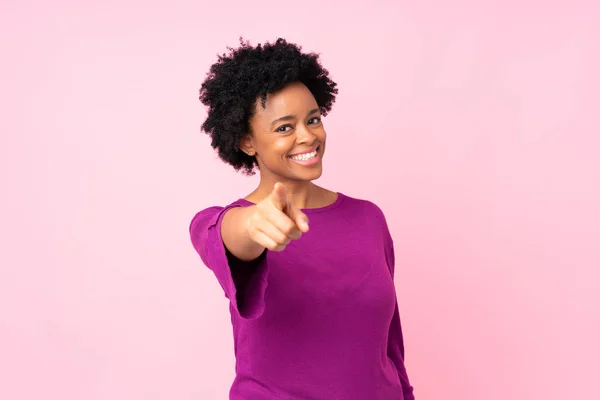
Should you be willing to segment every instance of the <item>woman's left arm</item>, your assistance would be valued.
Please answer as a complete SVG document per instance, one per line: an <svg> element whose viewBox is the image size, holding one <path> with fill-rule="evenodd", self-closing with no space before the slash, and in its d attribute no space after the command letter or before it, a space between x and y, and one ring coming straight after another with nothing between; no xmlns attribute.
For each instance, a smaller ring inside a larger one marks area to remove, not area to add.
<svg viewBox="0 0 600 400"><path fill-rule="evenodd" d="M397 369L403 390L404 400L414 400L414 389L411 385L406 370L404 360L404 344L400 317L398 303L396 299L396 305L389 331L388 342L388 356L393 362ZM395 259L393 243L390 236L389 243L386 243L386 257L392 278L394 280Z"/></svg>

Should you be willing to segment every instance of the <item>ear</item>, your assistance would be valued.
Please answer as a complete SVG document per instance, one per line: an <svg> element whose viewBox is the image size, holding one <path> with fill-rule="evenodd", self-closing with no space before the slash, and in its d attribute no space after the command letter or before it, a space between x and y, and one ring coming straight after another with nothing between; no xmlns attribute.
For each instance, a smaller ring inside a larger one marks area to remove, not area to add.
<svg viewBox="0 0 600 400"><path fill-rule="evenodd" d="M250 156L255 156L256 154L256 150L254 146L253 139L250 134L246 134L241 138L240 143L240 149L245 153Z"/></svg>

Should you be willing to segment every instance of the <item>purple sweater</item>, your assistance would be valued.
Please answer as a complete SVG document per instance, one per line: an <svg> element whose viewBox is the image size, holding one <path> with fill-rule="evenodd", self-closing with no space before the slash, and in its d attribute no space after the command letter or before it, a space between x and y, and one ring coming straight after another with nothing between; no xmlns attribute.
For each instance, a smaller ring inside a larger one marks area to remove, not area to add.
<svg viewBox="0 0 600 400"><path fill-rule="evenodd" d="M222 217L229 208L253 205L243 198L226 207L212 207L199 212L191 221L190 232L193 245L203 261L214 273L230 302L236 361L236 376L230 391L230 400L411 400L415 398L405 369L402 332L393 278L394 270L394 253L393 244L383 212L373 203L339 194L335 203L321 208L301 210L309 217L310 230L298 240L291 242L283 252L266 252L254 262L247 263L237 260L224 247L220 233Z"/></svg>

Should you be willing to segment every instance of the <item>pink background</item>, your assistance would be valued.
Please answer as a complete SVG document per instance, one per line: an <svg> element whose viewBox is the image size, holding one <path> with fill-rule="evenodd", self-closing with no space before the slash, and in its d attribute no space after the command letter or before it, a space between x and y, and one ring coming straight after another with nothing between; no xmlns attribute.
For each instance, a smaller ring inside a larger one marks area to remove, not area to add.
<svg viewBox="0 0 600 400"><path fill-rule="evenodd" d="M385 210L397 245L397 282L407 341L407 365L419 399L520 400L599 399L600 275L600 238L599 5L565 1L483 2L453 1L283 2L113 1L4 1L0 9L1 113L0 398L82 400L226 399L233 372L232 340L227 303L218 284L190 246L187 230L190 217L202 207L226 203L251 191L257 179L239 176L216 158L199 126L205 116L196 92L215 56L242 35L256 42L283 36L319 53L341 88L337 104L325 123L330 137L322 185L376 202Z"/></svg>

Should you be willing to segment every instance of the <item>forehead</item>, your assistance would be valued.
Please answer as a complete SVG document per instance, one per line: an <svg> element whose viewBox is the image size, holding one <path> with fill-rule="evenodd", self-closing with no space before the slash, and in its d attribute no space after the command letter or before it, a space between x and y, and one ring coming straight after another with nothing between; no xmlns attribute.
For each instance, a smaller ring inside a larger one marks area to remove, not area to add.
<svg viewBox="0 0 600 400"><path fill-rule="evenodd" d="M291 115L299 116L298 114L302 115L313 109L318 107L316 100L308 88L303 83L291 83L278 91L268 95L264 109L259 98L257 102L256 107L256 116L260 116L268 118L277 118L282 116Z"/></svg>

